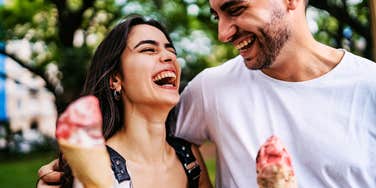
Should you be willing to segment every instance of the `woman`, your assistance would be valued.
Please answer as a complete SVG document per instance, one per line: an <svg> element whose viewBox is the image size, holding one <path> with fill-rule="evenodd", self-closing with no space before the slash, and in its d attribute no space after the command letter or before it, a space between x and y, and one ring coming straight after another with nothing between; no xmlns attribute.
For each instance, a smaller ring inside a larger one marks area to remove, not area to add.
<svg viewBox="0 0 376 188"><path fill-rule="evenodd" d="M197 149L185 141L175 138L168 134L168 129L165 124L169 111L179 102L179 92L180 68L176 58L176 53L171 40L163 27L157 22L153 20L147 21L140 17L132 17L117 25L100 44L95 53L87 76L83 94L96 96L99 100L103 118L103 132L106 144L109 148L110 158L119 156L125 160L123 165L128 173L128 178L116 178L119 184L128 181L132 187L138 188L145 187L211 187L207 173L200 173L196 165L196 158L201 168L205 168ZM66 164L62 164L64 171L63 186L72 186L72 177ZM114 162L112 168L115 174L117 173Z"/></svg>

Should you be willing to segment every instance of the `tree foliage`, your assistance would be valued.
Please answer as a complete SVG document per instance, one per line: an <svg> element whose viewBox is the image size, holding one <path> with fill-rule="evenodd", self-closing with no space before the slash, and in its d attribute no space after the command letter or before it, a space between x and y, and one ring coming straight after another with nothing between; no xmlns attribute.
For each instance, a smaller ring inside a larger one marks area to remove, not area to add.
<svg viewBox="0 0 376 188"><path fill-rule="evenodd" d="M372 59L372 52L373 44L369 41L372 41L370 22L371 18L369 9L368 0L349 1L347 0L328 0L324 1L320 0L310 0L310 5L320 10L322 14L317 18L317 22L319 29L315 34L317 39L330 45L339 48L343 47L343 41L347 39L350 43L349 47L351 51L367 58ZM352 36L345 36L350 35Z"/></svg>
<svg viewBox="0 0 376 188"><path fill-rule="evenodd" d="M33 55L31 59L23 63L37 71L40 76L49 64L57 64L61 73L61 80L64 90L62 94L53 89L57 96L57 103L60 111L67 103L78 97L85 77L85 71L95 48L107 33L109 29L125 16L132 14L139 14L162 21L167 27L175 43L183 71L182 81L183 85L205 68L220 64L237 53L232 47L217 42L216 22L211 18L208 0L105 0L14 0L9 4L0 8L0 41L9 41L19 39L27 39L33 45L38 44L43 50L33 50ZM334 47L341 47L345 38L343 30L350 29L353 33L350 39L354 45L358 41L365 41L365 46L355 45L350 46L352 51L371 59L371 43L367 43L371 38L369 11L367 4L369 0L358 0L355 4L345 0L311 0L310 4L320 13L316 16L317 29L314 34L317 39Z"/></svg>

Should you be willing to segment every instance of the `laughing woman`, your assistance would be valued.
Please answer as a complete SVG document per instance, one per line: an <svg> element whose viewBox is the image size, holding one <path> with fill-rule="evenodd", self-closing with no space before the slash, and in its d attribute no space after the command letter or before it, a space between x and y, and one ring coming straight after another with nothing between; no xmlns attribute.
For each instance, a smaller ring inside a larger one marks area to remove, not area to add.
<svg viewBox="0 0 376 188"><path fill-rule="evenodd" d="M157 22L153 20L146 20L140 17L134 17L126 20L117 25L100 44L95 53L87 76L84 88L84 95L93 95L98 98L103 120L103 132L111 162L115 187L154 188L170 187L177 188L211 187L204 165L196 147L185 141L171 136L165 123L169 112L179 101L180 67L176 59L176 53L171 40L163 27ZM74 180L67 164L60 164L64 171L61 187L71 187ZM72 164L73 171L80 170ZM98 182L103 181L99 177ZM100 171L104 169L96 169Z"/></svg>

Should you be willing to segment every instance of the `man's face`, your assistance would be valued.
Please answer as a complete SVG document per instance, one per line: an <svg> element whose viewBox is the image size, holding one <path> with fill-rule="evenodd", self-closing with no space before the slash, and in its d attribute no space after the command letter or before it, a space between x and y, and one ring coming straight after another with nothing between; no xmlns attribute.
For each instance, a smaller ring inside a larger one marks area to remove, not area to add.
<svg viewBox="0 0 376 188"><path fill-rule="evenodd" d="M223 42L231 42L243 57L246 65L250 69L262 69L270 67L275 60L285 43L289 39L290 32L284 19L286 12L284 8L283 1L277 0L210 0L211 11L213 15L218 21L218 39Z"/></svg>

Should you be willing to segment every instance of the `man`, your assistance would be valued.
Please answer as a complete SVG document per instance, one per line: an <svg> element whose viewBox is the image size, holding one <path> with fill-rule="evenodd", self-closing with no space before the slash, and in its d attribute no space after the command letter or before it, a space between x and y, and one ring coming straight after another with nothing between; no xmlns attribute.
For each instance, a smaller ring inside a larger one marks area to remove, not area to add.
<svg viewBox="0 0 376 188"><path fill-rule="evenodd" d="M376 149L376 70L376 64L343 50L329 47L314 40L308 28L305 13L308 0L210 0L212 14L218 19L218 37L222 42L231 43L239 50L240 55L217 67L208 69L199 74L183 91L179 108L177 125L175 134L199 145L207 140L213 141L217 148L217 163L216 186L221 188L250 187L257 187L255 161L259 147L271 135L277 135L285 144L292 157L299 187L376 187Z"/></svg>
<svg viewBox="0 0 376 188"><path fill-rule="evenodd" d="M259 147L270 135L276 135L282 139L291 155L298 183L301 188L313 187L317 188L334 187L376 187L376 104L376 64L345 51L329 47L315 41L310 32L306 21L305 10L308 2L303 0L210 0L211 12L218 20L218 37L220 41L233 44L239 51L240 55L218 67L207 69L194 78L182 94L176 131L176 135L199 145L206 140L212 140L217 146L217 164L216 185L223 188L246 187L257 187L255 161Z"/></svg>

